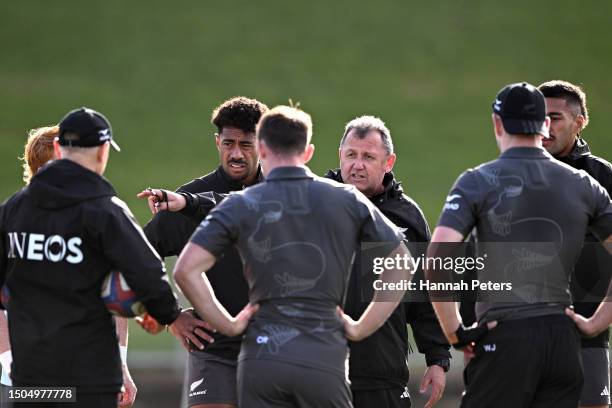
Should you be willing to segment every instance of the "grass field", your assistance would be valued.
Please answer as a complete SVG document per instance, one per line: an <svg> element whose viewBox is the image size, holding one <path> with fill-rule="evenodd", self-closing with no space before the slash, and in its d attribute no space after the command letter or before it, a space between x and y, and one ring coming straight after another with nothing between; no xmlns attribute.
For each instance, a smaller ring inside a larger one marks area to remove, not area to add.
<svg viewBox="0 0 612 408"><path fill-rule="evenodd" d="M497 155L490 124L490 104L497 91L506 83L526 80L535 84L559 77L584 84L589 97L592 121L585 135L597 155L612 158L612 145L605 119L612 110L612 90L609 24L612 2L538 1L469 1L443 0L428 4L402 1L363 2L335 1L290 2L265 0L253 2L148 1L25 1L4 3L0 17L1 58L0 75L0 198L4 199L22 186L20 168L17 163L28 128L57 122L68 110L85 104L108 115L123 151L112 156L107 175L143 224L149 217L144 204L136 201L135 193L147 185L173 188L212 169L218 163L209 122L210 111L223 99L240 94L256 97L270 105L286 103L290 97L313 115L317 151L311 167L318 173L337 165L337 146L345 122L365 112L383 117L392 131L399 159L395 171L410 195L420 203L433 226L446 193L459 172ZM132 344L165 347L169 339L143 340L135 329Z"/></svg>

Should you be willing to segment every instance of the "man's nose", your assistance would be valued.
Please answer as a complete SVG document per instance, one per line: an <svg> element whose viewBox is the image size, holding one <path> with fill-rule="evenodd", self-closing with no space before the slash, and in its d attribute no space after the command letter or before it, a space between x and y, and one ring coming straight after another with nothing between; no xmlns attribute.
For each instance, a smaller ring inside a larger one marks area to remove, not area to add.
<svg viewBox="0 0 612 408"><path fill-rule="evenodd" d="M230 159L243 159L244 157L244 155L239 145L235 145L230 152Z"/></svg>

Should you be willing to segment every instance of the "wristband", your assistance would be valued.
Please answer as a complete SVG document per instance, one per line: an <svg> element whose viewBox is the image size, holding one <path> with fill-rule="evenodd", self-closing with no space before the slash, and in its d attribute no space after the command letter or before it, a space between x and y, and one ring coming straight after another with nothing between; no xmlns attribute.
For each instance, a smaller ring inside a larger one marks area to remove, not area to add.
<svg viewBox="0 0 612 408"><path fill-rule="evenodd" d="M451 345L456 349L460 350L464 348L469 345L471 345L486 335L488 328L486 324L478 327L476 322L473 326L466 328L461 324L454 334L456 335L458 341Z"/></svg>
<svg viewBox="0 0 612 408"><path fill-rule="evenodd" d="M2 371L10 372L11 370L12 356L11 350L8 350L0 354L0 364L2 367Z"/></svg>
<svg viewBox="0 0 612 408"><path fill-rule="evenodd" d="M127 353L128 347L126 346L121 346L120 344L119 349L120 353L120 357L122 365L127 365Z"/></svg>

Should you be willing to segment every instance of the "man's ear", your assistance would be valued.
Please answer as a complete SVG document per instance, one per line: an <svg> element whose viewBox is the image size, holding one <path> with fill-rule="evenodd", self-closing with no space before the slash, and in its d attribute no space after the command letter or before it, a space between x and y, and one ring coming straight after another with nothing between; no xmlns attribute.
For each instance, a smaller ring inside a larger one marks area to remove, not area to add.
<svg viewBox="0 0 612 408"><path fill-rule="evenodd" d="M577 114L575 119L576 133L580 133L585 127L586 122L586 118L581 114Z"/></svg>
<svg viewBox="0 0 612 408"><path fill-rule="evenodd" d="M221 150L221 140L219 133L215 133L215 144L219 153Z"/></svg>
<svg viewBox="0 0 612 408"><path fill-rule="evenodd" d="M107 142L99 146L97 150L96 155L97 160L99 163L103 163L108 160L109 152L110 148L110 144L111 143Z"/></svg>
<svg viewBox="0 0 612 408"><path fill-rule="evenodd" d="M396 161L396 155L395 153L391 153L387 158L386 160L385 167L385 171L386 173L391 172Z"/></svg>
<svg viewBox="0 0 612 408"><path fill-rule="evenodd" d="M55 158L60 159L62 159L62 156L58 139L56 137L53 141L54 154Z"/></svg>
<svg viewBox="0 0 612 408"><path fill-rule="evenodd" d="M304 163L306 164L307 163L311 160L314 154L315 149L315 145L313 144L308 144L306 148L304 153L303 154Z"/></svg>
<svg viewBox="0 0 612 408"><path fill-rule="evenodd" d="M260 139L257 141L257 145L259 154L260 161L262 159L266 159L267 157L268 151L267 146L266 146L264 141Z"/></svg>
<svg viewBox="0 0 612 408"><path fill-rule="evenodd" d="M492 119L494 130L494 131L496 138L499 138L503 135L504 131L503 124L500 116L496 114L492 113Z"/></svg>

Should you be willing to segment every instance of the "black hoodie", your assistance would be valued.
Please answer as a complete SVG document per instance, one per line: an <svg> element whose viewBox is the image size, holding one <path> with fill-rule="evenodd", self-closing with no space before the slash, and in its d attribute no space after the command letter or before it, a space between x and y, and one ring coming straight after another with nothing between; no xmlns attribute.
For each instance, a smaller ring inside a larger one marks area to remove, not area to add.
<svg viewBox="0 0 612 408"><path fill-rule="evenodd" d="M10 294L8 309L9 328L13 355L12 378L15 385L42 386L76 386L81 393L118 392L122 383L122 375L114 323L100 296L103 280L111 270L121 271L130 287L137 293L150 314L163 324L172 323L180 313L175 297L165 278L163 263L148 242L125 203L116 197L114 189L106 179L70 160L58 160L47 165L32 178L31 183L0 206L0 285L6 284Z"/></svg>
<svg viewBox="0 0 612 408"><path fill-rule="evenodd" d="M603 247L595 243L599 241L593 234L587 233L584 246L576 265L571 287L573 296L577 300L574 304L575 311L587 317L592 316L606 293L610 271L602 270L602 265L610 265L609 256ZM612 197L612 165L605 160L592 154L588 145L582 138L578 138L570 154L565 157L558 157L557 159L577 169L584 170L604 187ZM609 331L607 330L593 338L582 338L582 347L595 347L608 348ZM609 261L598 261L605 258ZM586 299L590 301L580 301Z"/></svg>

